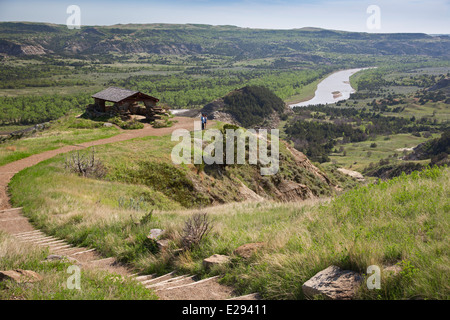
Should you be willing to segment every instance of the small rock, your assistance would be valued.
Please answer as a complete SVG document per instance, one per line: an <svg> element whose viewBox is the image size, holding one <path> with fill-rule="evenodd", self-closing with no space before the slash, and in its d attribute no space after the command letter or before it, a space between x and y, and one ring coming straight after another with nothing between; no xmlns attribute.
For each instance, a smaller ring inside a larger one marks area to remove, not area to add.
<svg viewBox="0 0 450 320"><path fill-rule="evenodd" d="M353 298L363 279L362 279L361 275L353 271L343 270L336 266L331 266L326 269L319 272L314 276L303 284L302 287L303 292L306 297L311 298L316 295L320 295L328 299L337 300L349 300Z"/></svg>
<svg viewBox="0 0 450 320"><path fill-rule="evenodd" d="M52 255L54 254L47 256L45 260L42 262L50 262L59 260L60 261L65 261L70 262L76 264L80 262L78 260L74 258L61 255Z"/></svg>
<svg viewBox="0 0 450 320"><path fill-rule="evenodd" d="M157 240L157 243L159 251L163 251L167 249L169 246L170 239L169 241L169 239L166 239L162 240Z"/></svg>
<svg viewBox="0 0 450 320"><path fill-rule="evenodd" d="M265 245L266 244L261 242L259 243L251 243L245 244L235 249L233 253L234 254L246 259L250 258L256 251Z"/></svg>
<svg viewBox="0 0 450 320"><path fill-rule="evenodd" d="M157 240L164 232L164 230L160 229L151 229L149 235L147 237L151 239Z"/></svg>
<svg viewBox="0 0 450 320"><path fill-rule="evenodd" d="M46 260L54 261L55 260L63 260L64 258L64 256L58 255L50 255L46 257Z"/></svg>
<svg viewBox="0 0 450 320"><path fill-rule="evenodd" d="M223 255L215 254L205 259L204 258L203 263L204 267L207 268L207 269L217 265L221 265L229 263L231 258L229 256Z"/></svg>
<svg viewBox="0 0 450 320"><path fill-rule="evenodd" d="M394 275L394 276L398 274L402 271L402 268L400 266L396 265L390 265L392 266L387 266L383 268L383 274L390 275Z"/></svg>
<svg viewBox="0 0 450 320"><path fill-rule="evenodd" d="M37 273L33 271L29 270L15 269L16 270L0 271L0 281L7 280L7 279L12 280L17 283L31 283L35 282L40 281L44 278Z"/></svg>
<svg viewBox="0 0 450 320"><path fill-rule="evenodd" d="M106 122L102 125L105 127L113 127L113 124L108 122Z"/></svg>

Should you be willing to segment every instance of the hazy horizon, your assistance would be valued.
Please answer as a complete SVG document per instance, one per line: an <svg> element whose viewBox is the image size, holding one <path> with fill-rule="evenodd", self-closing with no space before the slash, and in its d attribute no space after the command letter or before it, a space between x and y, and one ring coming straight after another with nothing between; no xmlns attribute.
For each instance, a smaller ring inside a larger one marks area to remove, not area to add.
<svg viewBox="0 0 450 320"><path fill-rule="evenodd" d="M132 0L128 1L110 0L90 1L86 0L70 1L61 1L1 0L0 5L0 22L28 22L65 24L68 17L67 8L71 5L78 5L81 11L81 26L108 26L120 24L187 24L230 25L243 28L266 29L299 29L307 27L354 32L450 34L450 25L448 21L450 6L450 0L399 0L394 3L387 0L304 0L298 1L288 0L167 0L163 2L148 0ZM374 11L367 10L372 6L379 7L380 27L375 29L369 29L367 23Z"/></svg>
<svg viewBox="0 0 450 320"><path fill-rule="evenodd" d="M366 31L356 31L337 29L330 29L318 27L310 26L301 27L297 28L269 28L247 27L243 27L234 25L226 24L211 24L189 23L176 23L154 22L149 23L126 23L108 24L86 25L81 25L81 27L111 27L115 26L138 25L196 25L203 25L217 27L233 27L245 29L268 30L291 30L314 29L318 29L331 31L350 32L365 32L370 33ZM62 25L66 25L61 23L56 23L41 21L24 21L0 21L0 23L22 23L39 24ZM437 35L450 36L450 33L436 33L414 32L369 32L374 34L395 33L415 33L431 35Z"/></svg>

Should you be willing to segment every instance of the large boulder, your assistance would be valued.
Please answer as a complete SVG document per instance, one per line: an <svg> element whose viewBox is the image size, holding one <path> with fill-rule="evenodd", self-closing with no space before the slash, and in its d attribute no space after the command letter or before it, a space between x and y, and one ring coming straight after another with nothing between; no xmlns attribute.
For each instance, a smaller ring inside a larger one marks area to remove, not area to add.
<svg viewBox="0 0 450 320"><path fill-rule="evenodd" d="M353 271L343 270L336 266L331 266L326 269L319 272L314 276L303 284L302 288L304 295L308 298L312 298L317 295L319 295L327 299L338 300L350 300L354 297L363 280L360 274Z"/></svg>
<svg viewBox="0 0 450 320"><path fill-rule="evenodd" d="M14 270L0 271L0 281L7 280L11 280L17 283L30 283L40 281L44 278L37 273L33 271L29 270L16 269Z"/></svg>

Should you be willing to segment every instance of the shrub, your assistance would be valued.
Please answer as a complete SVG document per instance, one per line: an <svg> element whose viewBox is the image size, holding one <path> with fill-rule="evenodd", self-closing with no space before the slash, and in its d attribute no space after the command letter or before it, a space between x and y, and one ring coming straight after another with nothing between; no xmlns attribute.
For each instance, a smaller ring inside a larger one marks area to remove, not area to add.
<svg viewBox="0 0 450 320"><path fill-rule="evenodd" d="M101 178L105 176L107 172L105 167L102 162L95 158L95 150L93 147L90 155L80 153L79 151L69 154L66 158L65 164L65 168L72 172L85 177Z"/></svg>
<svg viewBox="0 0 450 320"><path fill-rule="evenodd" d="M123 121L119 116L113 117L115 118L110 119L110 122L115 124L121 128L125 130L140 129L144 128L144 124L143 124L135 119L134 119L127 121Z"/></svg>
<svg viewBox="0 0 450 320"><path fill-rule="evenodd" d="M91 129L98 128L102 127L103 124L101 122L97 122L79 118L81 119L75 119L71 122L70 122L68 127L70 128L81 129Z"/></svg>
<svg viewBox="0 0 450 320"><path fill-rule="evenodd" d="M159 120L155 120L152 124L153 128L160 128L171 127L176 121L169 120L169 118L168 116L164 116Z"/></svg>
<svg viewBox="0 0 450 320"><path fill-rule="evenodd" d="M127 209L129 209L137 211L141 210L143 206L146 203L142 195L139 199L136 199L132 198L126 199L123 197L119 197L118 201L119 207Z"/></svg>
<svg viewBox="0 0 450 320"><path fill-rule="evenodd" d="M187 250L199 245L203 238L211 231L212 227L211 221L209 219L207 213L196 213L191 217L186 220L183 230L182 239L182 244L183 248Z"/></svg>

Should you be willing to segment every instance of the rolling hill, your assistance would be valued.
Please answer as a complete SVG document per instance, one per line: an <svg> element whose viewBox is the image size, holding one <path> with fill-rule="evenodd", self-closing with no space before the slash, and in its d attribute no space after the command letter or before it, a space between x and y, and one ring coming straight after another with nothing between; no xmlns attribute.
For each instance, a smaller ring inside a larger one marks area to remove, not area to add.
<svg viewBox="0 0 450 320"><path fill-rule="evenodd" d="M11 55L57 54L66 56L75 55L106 54L111 52L124 54L135 53L178 54L213 54L239 57L243 56L257 58L290 54L306 60L317 61L321 59L319 52L339 54L410 55L449 56L450 38L445 36L433 36L415 33L403 34L376 34L328 30L312 28L285 30L277 30L242 28L231 26L217 26L189 24L185 25L169 24L136 24L105 26L85 26L80 29L69 30L65 25L18 22L0 22L0 53Z"/></svg>

